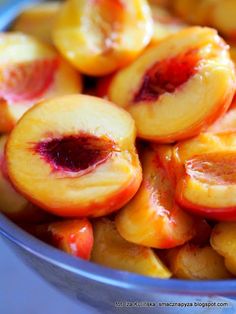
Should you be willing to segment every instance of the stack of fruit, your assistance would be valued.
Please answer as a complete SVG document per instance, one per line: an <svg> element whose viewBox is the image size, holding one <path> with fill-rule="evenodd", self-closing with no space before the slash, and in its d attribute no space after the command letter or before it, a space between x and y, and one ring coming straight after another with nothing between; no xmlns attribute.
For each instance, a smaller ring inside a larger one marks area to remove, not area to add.
<svg viewBox="0 0 236 314"><path fill-rule="evenodd" d="M231 60L228 46L215 29L201 26L188 26L188 22L216 27L227 40L234 41L235 20L227 19L225 15L232 1L169 1L123 0L69 0L62 4L48 3L27 9L17 18L10 32L0 33L0 132L5 133L0 140L0 210L37 237L73 255L110 267L159 278L213 279L232 278L236 273L236 158L236 102L234 98L236 83L233 47ZM190 13L194 6L195 15L193 19ZM211 20L203 18L208 16L211 9Z"/></svg>

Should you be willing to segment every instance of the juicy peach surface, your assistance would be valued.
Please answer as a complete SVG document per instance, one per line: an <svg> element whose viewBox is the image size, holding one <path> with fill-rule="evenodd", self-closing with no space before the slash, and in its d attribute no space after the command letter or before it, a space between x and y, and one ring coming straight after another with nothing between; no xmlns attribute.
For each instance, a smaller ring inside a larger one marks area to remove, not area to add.
<svg viewBox="0 0 236 314"><path fill-rule="evenodd" d="M128 241L156 248L170 248L185 243L195 235L194 220L177 205L174 200L174 188L167 176L166 172L160 163L158 154L154 151L146 151L143 156L143 181L139 190L135 196L116 216L116 226L121 235Z"/></svg>
<svg viewBox="0 0 236 314"><path fill-rule="evenodd" d="M197 135L200 131L205 129L228 109L232 100L235 89L235 73L233 64L229 57L228 47L212 28L191 27L168 37L157 45L149 49L131 65L117 73L111 83L109 90L109 97L113 102L129 111L135 120L139 137L159 142L171 142Z"/></svg>
<svg viewBox="0 0 236 314"><path fill-rule="evenodd" d="M9 132L14 126L19 119L31 106L40 101L54 97L73 93L77 93L81 91L81 79L74 69L63 60L54 49L47 45L30 36L19 33L12 33L0 33L0 124L0 132Z"/></svg>
<svg viewBox="0 0 236 314"><path fill-rule="evenodd" d="M145 0L131 0L127 1L115 0L68 0L63 7L56 23L53 34L55 45L68 60L78 69L84 74L99 76L108 74L123 66L136 58L139 53L146 47L150 40L152 35L153 29L150 8Z"/></svg>
<svg viewBox="0 0 236 314"><path fill-rule="evenodd" d="M42 3L32 6L33 7L28 7L22 11L15 21L11 29L11 30L16 31L23 32L23 33L37 37L37 38L46 42L52 44L52 36L51 32L60 9L61 5L59 2L52 2Z"/></svg>
<svg viewBox="0 0 236 314"><path fill-rule="evenodd" d="M13 130L9 138L6 151L6 158L9 175L15 187L23 194L34 203L54 214L67 217L96 216L105 215L125 205L133 196L139 187L142 177L142 172L134 144L135 138L135 123L127 112L102 99L83 95L75 95L73 96L66 96L43 102L28 111Z"/></svg>
<svg viewBox="0 0 236 314"><path fill-rule="evenodd" d="M168 251L167 256L168 263L172 272L175 277L183 279L200 280L213 280L220 279L231 278L232 276L225 267L223 258L215 251L209 246L201 247L203 248L192 245L187 244L177 248L172 249Z"/></svg>
<svg viewBox="0 0 236 314"><path fill-rule="evenodd" d="M151 248L146 247L134 244L127 241L121 237L116 229L114 222L110 221L109 219L104 218L94 222L94 246L92 251L91 260L102 265L113 268L136 273L143 275L160 278L167 278L171 277L171 273L154 252Z"/></svg>

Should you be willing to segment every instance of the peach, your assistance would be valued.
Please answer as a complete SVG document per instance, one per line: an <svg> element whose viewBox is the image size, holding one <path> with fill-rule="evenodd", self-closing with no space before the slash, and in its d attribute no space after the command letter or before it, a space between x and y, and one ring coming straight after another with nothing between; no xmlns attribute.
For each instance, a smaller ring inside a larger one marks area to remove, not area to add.
<svg viewBox="0 0 236 314"><path fill-rule="evenodd" d="M236 244L236 223L234 222L221 222L216 225L213 230L211 237L211 244L214 250L216 250L219 254L223 256L225 263L226 268L232 273L236 276L236 258L235 254Z"/></svg>
<svg viewBox="0 0 236 314"><path fill-rule="evenodd" d="M235 197L236 189L235 173L236 151L236 133L220 134L205 133L193 139L176 145L175 150L175 155L176 169L178 169L179 176L176 192L176 198L179 204L188 210L207 218L219 220L236 220L236 201Z"/></svg>
<svg viewBox="0 0 236 314"><path fill-rule="evenodd" d="M148 150L143 155L143 181L139 190L132 200L118 213L115 220L117 228L122 237L131 242L155 248L171 248L184 243L191 239L195 235L194 220L175 203L174 198L175 190L173 185L169 179L165 170L161 165L158 154L153 150Z"/></svg>
<svg viewBox="0 0 236 314"><path fill-rule="evenodd" d="M9 132L14 126L19 119L31 106L40 101L56 96L81 92L81 80L79 75L49 46L27 35L19 33L0 33L0 117L0 132Z"/></svg>
<svg viewBox="0 0 236 314"><path fill-rule="evenodd" d="M16 19L11 29L11 30L16 31L22 32L26 34L34 36L41 40L46 42L52 44L52 38L51 33L57 16L61 7L60 2L54 2L49 2L37 4L31 7L31 6L24 9Z"/></svg>
<svg viewBox="0 0 236 314"><path fill-rule="evenodd" d="M233 277L227 270L224 264L224 259L216 252L209 246L207 246L200 248L196 246L187 244L186 245L173 249L169 250L166 258L168 261L169 266L175 277L183 279L200 280L208 280L225 279Z"/></svg>
<svg viewBox="0 0 236 314"><path fill-rule="evenodd" d="M93 245L93 231L92 226L88 219L85 218L81 219L77 219L54 222L49 224L45 224L31 227L31 233L38 237L42 240L60 249L73 256L88 260L90 259L90 257Z"/></svg>
<svg viewBox="0 0 236 314"><path fill-rule="evenodd" d="M98 220L94 222L94 244L91 257L91 260L99 264L109 267L126 271L137 273L143 275L160 278L167 278L171 277L171 273L154 252L151 248L146 247L130 243L121 237L117 231L114 223L106 218Z"/></svg>
<svg viewBox="0 0 236 314"><path fill-rule="evenodd" d="M161 40L172 34L177 32L187 26L181 20L174 16L168 11L162 7L158 5L151 5L152 16L153 18L154 23L153 28L154 26L154 31L151 43L154 44L158 43Z"/></svg>
<svg viewBox="0 0 236 314"><path fill-rule="evenodd" d="M14 189L10 181L6 170L4 153L5 145L7 140L7 136L2 136L0 139L0 211L16 222L28 222L32 223L36 222L38 223L48 219L48 215L38 208L29 203L29 202Z"/></svg>
<svg viewBox="0 0 236 314"><path fill-rule="evenodd" d="M205 129L228 109L232 100L235 89L235 75L234 66L229 57L228 47L212 28L192 27L183 30L163 40L157 45L149 49L132 64L116 74L110 85L109 92L109 99L129 111L135 120L139 137L144 139L167 143L191 137Z"/></svg>
<svg viewBox="0 0 236 314"><path fill-rule="evenodd" d="M136 133L134 121L127 112L103 99L84 95L72 95L52 99L41 103L35 106L26 113L18 123L12 132L8 140L6 152L6 160L9 176L15 187L26 197L34 203L54 214L67 217L102 216L121 208L133 197L139 187L142 177L142 172L134 144Z"/></svg>
<svg viewBox="0 0 236 314"><path fill-rule="evenodd" d="M94 76L98 76L107 75L135 59L140 52L147 46L151 39L153 30L150 8L145 0L131 0L127 1L115 0L68 0L64 5L58 18L53 33L54 43L61 53L79 70L83 73Z"/></svg>

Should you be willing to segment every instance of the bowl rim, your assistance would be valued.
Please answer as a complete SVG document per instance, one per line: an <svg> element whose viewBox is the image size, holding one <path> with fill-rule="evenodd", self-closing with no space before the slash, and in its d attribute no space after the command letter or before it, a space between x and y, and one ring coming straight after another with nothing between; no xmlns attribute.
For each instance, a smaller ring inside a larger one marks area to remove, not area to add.
<svg viewBox="0 0 236 314"><path fill-rule="evenodd" d="M79 276L101 283L125 289L130 289L144 293L167 293L185 295L212 296L215 295L236 297L236 279L227 280L194 281L190 280L170 279L161 279L143 276L123 271L116 270L74 257L45 243L34 237L22 229L2 214L0 212L0 234L6 239L17 246L38 258L69 271L74 273ZM0 31L6 30L17 14L21 9L27 5L31 5L43 1L37 0L7 0L5 3L0 5Z"/></svg>
<svg viewBox="0 0 236 314"><path fill-rule="evenodd" d="M0 234L9 241L22 249L38 258L50 263L56 266L92 281L95 281L100 283L125 289L132 289L132 291L140 291L149 294L162 293L186 295L211 296L218 295L232 297L236 296L236 279L224 280L198 281L174 279L163 279L155 278L139 275L125 271L121 271L102 266L89 261L74 257L43 242L22 229L1 213L0 214Z"/></svg>

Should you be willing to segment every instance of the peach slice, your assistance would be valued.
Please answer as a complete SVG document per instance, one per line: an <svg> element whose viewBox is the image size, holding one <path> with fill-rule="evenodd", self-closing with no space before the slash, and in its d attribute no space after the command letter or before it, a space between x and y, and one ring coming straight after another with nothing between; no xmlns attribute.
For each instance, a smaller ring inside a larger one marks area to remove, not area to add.
<svg viewBox="0 0 236 314"><path fill-rule="evenodd" d="M38 208L29 203L29 202L14 189L10 181L6 170L4 153L5 145L7 140L7 136L2 136L0 139L0 211L2 212L14 221L22 223L22 222L39 223L48 219L48 215Z"/></svg>
<svg viewBox="0 0 236 314"><path fill-rule="evenodd" d="M161 40L167 37L172 34L177 32L187 26L178 18L174 16L168 11L162 7L158 5L151 5L152 17L153 17L154 25L154 31L151 43L154 44L158 43Z"/></svg>
<svg viewBox="0 0 236 314"><path fill-rule="evenodd" d="M113 268L136 273L143 275L160 278L167 278L171 277L171 273L154 252L151 248L146 247L130 243L121 237L117 231L114 223L108 219L104 218L96 221L94 224L94 244L91 257L91 260L102 265Z"/></svg>
<svg viewBox="0 0 236 314"><path fill-rule="evenodd" d="M175 150L176 169L177 169L179 178L176 191L176 197L180 205L184 206L186 209L202 216L218 220L229 220L236 219L236 200L234 196L236 191L236 174L235 170L236 154L236 133L222 134L215 134L205 133L194 139L176 145Z"/></svg>
<svg viewBox="0 0 236 314"><path fill-rule="evenodd" d="M183 279L200 280L207 280L225 279L233 277L227 270L224 264L224 259L208 245L202 248L192 245L187 244L181 247L169 250L167 254L166 258L168 262L169 266L175 277Z"/></svg>
<svg viewBox="0 0 236 314"><path fill-rule="evenodd" d="M214 227L211 237L211 244L214 250L216 250L219 254L223 256L225 260L225 265L228 270L235 275L236 275L236 258L235 254L236 244L236 223L234 222L221 222Z"/></svg>
<svg viewBox="0 0 236 314"><path fill-rule="evenodd" d="M149 49L131 65L117 73L112 81L109 90L109 97L113 102L129 111L135 120L139 137L159 142L170 142L191 137L197 134L213 122L227 110L232 100L235 88L235 75L234 66L229 57L228 47L212 28L191 27L168 37L157 45Z"/></svg>
<svg viewBox="0 0 236 314"><path fill-rule="evenodd" d="M73 93L77 93L81 91L81 78L51 47L29 36L18 33L0 33L0 124L0 132L9 132L14 126L21 116L33 105L38 102L55 96L59 96Z"/></svg>
<svg viewBox="0 0 236 314"><path fill-rule="evenodd" d="M46 42L52 44L52 38L51 33L57 16L59 12L61 7L61 2L53 2L41 3L24 9L16 19L11 30L16 31L22 32L26 34L34 36L41 40Z"/></svg>
<svg viewBox="0 0 236 314"><path fill-rule="evenodd" d="M56 46L67 59L79 70L83 73L94 76L99 76L108 74L125 65L135 59L140 52L147 46L151 39L153 30L150 8L145 0L131 0L127 1L117 0L69 0L64 4L55 26L53 34L54 41Z"/></svg>
<svg viewBox="0 0 236 314"><path fill-rule="evenodd" d="M184 243L192 238L195 235L194 220L177 205L174 200L174 187L168 178L167 173L161 165L158 154L154 151L149 150L143 154L143 181L139 190L135 196L116 216L116 225L118 230L122 237L131 242L155 248L170 248Z"/></svg>
<svg viewBox="0 0 236 314"><path fill-rule="evenodd" d="M93 229L91 224L88 219L84 218L85 219L77 219L54 222L53 223L34 226L30 228L30 232L42 240L62 250L71 255L87 260L89 261L93 245Z"/></svg>
<svg viewBox="0 0 236 314"><path fill-rule="evenodd" d="M72 95L57 98L43 102L35 106L24 115L12 132L7 143L6 158L9 175L15 187L24 195L34 203L54 214L67 217L100 216L105 215L122 207L133 197L140 185L142 177L142 172L134 144L136 135L134 122L128 113L105 100L91 96L81 95Z"/></svg>

